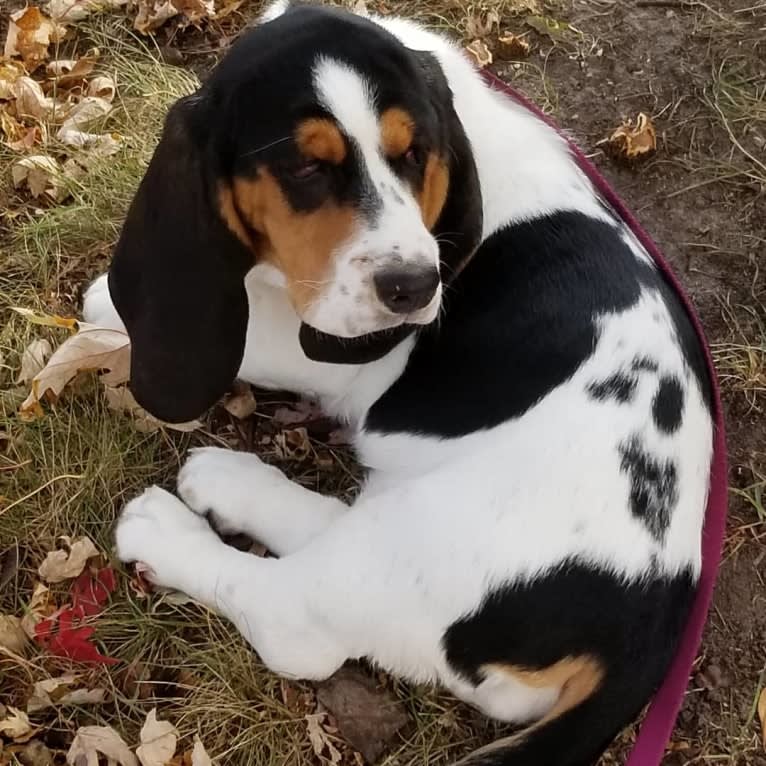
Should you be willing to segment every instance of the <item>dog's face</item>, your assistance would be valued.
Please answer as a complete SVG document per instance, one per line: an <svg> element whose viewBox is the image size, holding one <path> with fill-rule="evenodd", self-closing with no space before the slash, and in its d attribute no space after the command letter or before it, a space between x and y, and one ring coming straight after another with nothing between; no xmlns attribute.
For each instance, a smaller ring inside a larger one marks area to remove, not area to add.
<svg viewBox="0 0 766 766"><path fill-rule="evenodd" d="M362 340L393 328L428 324L437 317L443 284L477 246L481 226L480 197L470 149L452 107L450 90L434 58L408 50L376 24L347 13L309 6L291 9L277 19L249 32L236 44L197 94L181 101L171 111L160 143L126 222L110 275L110 291L133 341L133 390L148 409L172 421L164 401L153 408L158 375L183 375L188 384L191 367L177 360L186 344L205 359L211 354L201 344L217 345L201 393L191 398L210 404L231 383L242 356L247 310L242 277L255 264L270 264L285 287L294 308L313 335L300 334L305 351L314 358L324 358L316 337ZM174 418L199 414L199 404L172 405ZM189 316L196 310L205 317L201 335L193 336ZM339 347L353 349L347 340Z"/></svg>

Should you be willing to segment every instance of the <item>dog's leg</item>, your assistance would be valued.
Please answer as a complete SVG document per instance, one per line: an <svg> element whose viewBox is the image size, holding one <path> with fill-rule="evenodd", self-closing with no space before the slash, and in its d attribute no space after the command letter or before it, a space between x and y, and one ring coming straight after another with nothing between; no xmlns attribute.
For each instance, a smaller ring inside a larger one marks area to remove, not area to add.
<svg viewBox="0 0 766 766"><path fill-rule="evenodd" d="M348 507L335 498L327 497L311 491L291 481L277 468L262 462L256 455L217 448L194 449L178 476L178 493L190 509L200 514L209 513L217 529L224 533L243 533L261 542L277 555L286 555L299 549L348 511Z"/></svg>
<svg viewBox="0 0 766 766"><path fill-rule="evenodd" d="M120 560L141 562L149 567L146 576L157 585L180 590L231 620L257 651L266 665L276 672L292 677L315 679L327 678L348 659L348 651L339 638L316 614L309 590L303 592L300 582L281 573L279 559L265 559L241 552L223 543L204 519L192 512L175 496L157 487L151 487L128 504L118 522L116 530L116 547Z"/></svg>

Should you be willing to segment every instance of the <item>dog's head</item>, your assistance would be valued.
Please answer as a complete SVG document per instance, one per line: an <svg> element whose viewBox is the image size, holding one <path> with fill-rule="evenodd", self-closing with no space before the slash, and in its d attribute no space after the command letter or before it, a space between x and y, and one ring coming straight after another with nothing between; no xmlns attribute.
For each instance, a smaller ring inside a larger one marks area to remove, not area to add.
<svg viewBox="0 0 766 766"><path fill-rule="evenodd" d="M235 377L243 354L247 322L245 275L254 264L269 264L304 324L300 336L306 355L322 361L359 362L383 353L415 326L433 322L440 308L442 286L477 246L481 230L481 203L475 167L443 73L432 55L410 51L372 21L339 11L303 5L244 34L197 93L178 102L169 112L161 139L127 217L109 274L110 293L132 339L132 385L136 398L147 410L171 422L197 416L223 394Z"/></svg>

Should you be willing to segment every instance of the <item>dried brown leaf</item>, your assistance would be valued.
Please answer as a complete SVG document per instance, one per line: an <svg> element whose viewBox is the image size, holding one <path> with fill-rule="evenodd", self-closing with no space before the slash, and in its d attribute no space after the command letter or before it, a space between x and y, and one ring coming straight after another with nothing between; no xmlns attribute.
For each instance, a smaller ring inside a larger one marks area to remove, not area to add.
<svg viewBox="0 0 766 766"><path fill-rule="evenodd" d="M51 583L57 583L77 577L82 573L88 560L93 557L99 555L99 551L87 536L83 536L73 541L67 535L60 538L64 544L63 548L49 552L38 570L39 576L45 581Z"/></svg>
<svg viewBox="0 0 766 766"><path fill-rule="evenodd" d="M508 60L523 58L529 55L530 49L530 44L526 39L511 32L506 32L498 37L496 49L496 54L499 59Z"/></svg>
<svg viewBox="0 0 766 766"><path fill-rule="evenodd" d="M477 39L464 48L472 57L481 69L493 63L493 57L491 52L485 43L481 39Z"/></svg>
<svg viewBox="0 0 766 766"><path fill-rule="evenodd" d="M147 34L159 28L167 21L180 13L170 0L137 0L138 12L134 20L134 29L142 34Z"/></svg>
<svg viewBox="0 0 766 766"><path fill-rule="evenodd" d="M565 42L571 40L572 38L581 36L580 32L574 28L567 22L558 20L552 17L537 15L530 15L525 18L525 23L541 35L549 37L554 42Z"/></svg>
<svg viewBox="0 0 766 766"><path fill-rule="evenodd" d="M286 430L279 433L275 436L274 441L277 453L282 459L303 460L311 453L311 447L306 427L301 427L294 429Z"/></svg>
<svg viewBox="0 0 766 766"><path fill-rule="evenodd" d="M198 735L195 733L194 740L194 744L191 755L191 766L212 766L212 761Z"/></svg>
<svg viewBox="0 0 766 766"><path fill-rule="evenodd" d="M341 754L332 742L328 733L322 725L322 720L326 718L326 712L305 715L305 719L307 724L307 733L315 755L325 763L336 764L340 763L342 757Z"/></svg>
<svg viewBox="0 0 766 766"><path fill-rule="evenodd" d="M135 426L140 432L149 433L156 431L163 427L182 432L191 432L203 426L202 422L198 420L174 424L169 424L155 418L139 405L132 393L127 386L116 386L105 385L105 395L109 408L118 412L124 412L132 417Z"/></svg>
<svg viewBox="0 0 766 766"><path fill-rule="evenodd" d="M70 688L80 680L75 674L66 674L60 677L41 680L34 684L32 695L27 703L27 713L35 713L51 707L70 705L100 704L104 701L107 691L103 688Z"/></svg>
<svg viewBox="0 0 766 766"><path fill-rule="evenodd" d="M29 76L18 77L15 87L16 97L15 105L16 115L20 118L29 118L40 121L46 121L52 118L57 108L57 104L54 99L45 95L40 84Z"/></svg>
<svg viewBox="0 0 766 766"><path fill-rule="evenodd" d="M19 78L27 74L25 69L20 62L9 60L0 60L0 100L8 101L16 98L16 93L15 86Z"/></svg>
<svg viewBox="0 0 766 766"><path fill-rule="evenodd" d="M56 60L51 62L45 67L50 78L49 83L57 87L66 89L83 85L86 79L92 72L101 53L97 48L93 48L80 58L75 60Z"/></svg>
<svg viewBox="0 0 766 766"><path fill-rule="evenodd" d="M43 368L47 359L52 354L52 348L48 339L35 339L27 346L22 355L21 362L21 368L15 383L29 383Z"/></svg>
<svg viewBox="0 0 766 766"><path fill-rule="evenodd" d="M627 120L612 133L608 140L608 144L612 151L619 157L630 160L635 160L652 154L656 149L656 131L650 117L641 111L638 115L634 125L633 120Z"/></svg>
<svg viewBox="0 0 766 766"><path fill-rule="evenodd" d="M57 135L58 140L64 141L63 136L75 132L84 132L87 127L106 116L112 109L112 105L108 99L95 96L86 96L69 111Z"/></svg>
<svg viewBox="0 0 766 766"><path fill-rule="evenodd" d="M36 6L30 6L11 14L3 55L7 58L20 57L29 72L37 68L48 56L48 49L51 43L62 40L65 30L45 15Z"/></svg>
<svg viewBox="0 0 766 766"><path fill-rule="evenodd" d="M115 9L125 6L130 0L49 0L46 6L46 11L57 21L67 23L83 20L92 13L98 11Z"/></svg>
<svg viewBox="0 0 766 766"><path fill-rule="evenodd" d="M141 745L137 748L136 753L142 766L165 766L175 753L178 735L174 726L166 721L158 721L156 717L156 707L148 713L140 734Z"/></svg>
<svg viewBox="0 0 766 766"><path fill-rule="evenodd" d="M55 761L53 754L40 740L33 739L24 746L17 754L19 762L25 766L54 766Z"/></svg>
<svg viewBox="0 0 766 766"><path fill-rule="evenodd" d="M87 92L89 96L93 96L107 101L111 104L116 94L116 87L114 81L110 76L104 75L100 75L93 78L89 83Z"/></svg>
<svg viewBox="0 0 766 766"><path fill-rule="evenodd" d="M761 727L762 744L765 751L766 749L766 687L760 691L757 706L757 711Z"/></svg>
<svg viewBox="0 0 766 766"><path fill-rule="evenodd" d="M214 0L171 0L174 7L187 18L190 22L197 23L203 19L216 17L215 4Z"/></svg>
<svg viewBox="0 0 766 766"><path fill-rule="evenodd" d="M0 615L0 646L17 654L22 652L27 642L27 636L21 625L21 621L18 617L11 615Z"/></svg>
<svg viewBox="0 0 766 766"><path fill-rule="evenodd" d="M248 386L243 390L238 392L226 398L223 405L226 410L235 417L239 419L245 419L254 413L257 408L257 403L251 388Z"/></svg>
<svg viewBox="0 0 766 766"><path fill-rule="evenodd" d="M70 317L64 317L57 315L48 314L23 307L11 307L11 310L23 317L32 324L43 326L60 327L73 330L77 327L78 323L77 319Z"/></svg>
<svg viewBox="0 0 766 766"><path fill-rule="evenodd" d="M44 195L55 201L60 201L66 197L66 191L62 183L62 169L54 158L47 155L31 155L15 162L11 169L12 180L15 188L27 187L33 197L37 198Z"/></svg>
<svg viewBox="0 0 766 766"><path fill-rule="evenodd" d="M128 335L122 331L98 327L80 322L78 332L62 343L53 354L44 369L33 380L30 394L21 406L20 411L28 416L38 416L42 414L38 404L44 395L55 399L63 390L65 386L81 372L96 370L109 370L109 374L103 376L104 382L110 385L116 385L129 379L130 345Z"/></svg>
<svg viewBox="0 0 766 766"><path fill-rule="evenodd" d="M78 729L66 757L66 763L72 766L99 766L99 754L103 754L110 761L110 766L115 763L121 766L138 766L138 762L122 738L111 727L103 726L85 726Z"/></svg>
<svg viewBox="0 0 766 766"><path fill-rule="evenodd" d="M15 742L24 742L31 738L34 733L34 729L26 713L11 706L8 706L4 718L0 720L0 734L7 738Z"/></svg>
<svg viewBox="0 0 766 766"><path fill-rule="evenodd" d="M21 620L21 627L30 639L34 639L35 635L35 628L38 623L49 616L56 611L57 607L52 601L49 588L42 583L38 583L36 586L30 601Z"/></svg>

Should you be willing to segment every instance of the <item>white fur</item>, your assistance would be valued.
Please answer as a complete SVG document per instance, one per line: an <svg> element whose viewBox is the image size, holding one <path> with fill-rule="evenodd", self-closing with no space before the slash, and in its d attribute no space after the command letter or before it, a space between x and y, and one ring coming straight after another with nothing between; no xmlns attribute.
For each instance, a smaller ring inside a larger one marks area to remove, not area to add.
<svg viewBox="0 0 766 766"><path fill-rule="evenodd" d="M181 500L154 487L128 504L116 530L119 557L148 563L158 583L183 590L229 617L273 670L292 676L323 679L348 658L367 656L386 669L415 681L437 681L495 718L519 722L537 719L552 708L560 689L527 687L505 674L491 674L475 689L455 675L446 662L440 640L450 623L475 609L491 586L536 577L573 555L629 580L640 579L654 566L667 573L700 566L700 536L711 453L712 426L697 385L684 364L665 306L649 291L628 311L600 317L601 332L595 352L570 380L559 386L521 417L478 433L452 439L373 433L364 429L365 412L402 372L413 343L408 341L374 364L357 367L323 365L306 360L297 341L298 319L274 276L255 268L247 278L251 317L241 377L256 384L287 388L319 397L327 411L353 422L360 459L371 468L367 484L351 508L297 486L254 456L213 449L195 451L178 477ZM602 220L610 220L560 137L523 110L488 90L457 47L409 22L389 18L377 20L412 47L435 51L449 79L455 102L478 162L485 211L484 236L511 222L557 210L579 210ZM627 478L620 468L617 444L637 431L654 451L678 462L680 499L663 545L629 512ZM634 402L621 406L594 402L585 393L588 382L649 351L663 372L679 375L687 392L683 427L670 436L657 432L647 414L654 389L648 377L640 377ZM209 510L222 527L255 535L284 557L263 561L226 547L196 514ZM375 135L369 118L354 124L350 115L345 127L359 138L374 169ZM88 320L106 316L102 283L88 292L84 311ZM347 77L361 88L353 76L328 63L318 78ZM634 238L630 240L638 258L648 257ZM340 120L346 119L340 104L332 102ZM354 96L369 98L369 87Z"/></svg>
<svg viewBox="0 0 766 766"><path fill-rule="evenodd" d="M421 211L411 191L393 172L383 155L380 125L375 106L375 93L372 85L349 65L321 56L314 67L314 86L320 101L336 119L346 135L353 140L360 153L359 159L371 187L369 191L379 197L374 226L359 217L353 237L333 253L332 264L333 272L303 316L307 323L325 332L342 337L353 337L403 324L428 324L437 316L441 300L441 285L427 306L408 315L394 314L378 299L372 279L374 273L389 267L414 266L439 268L439 246L424 224Z"/></svg>

